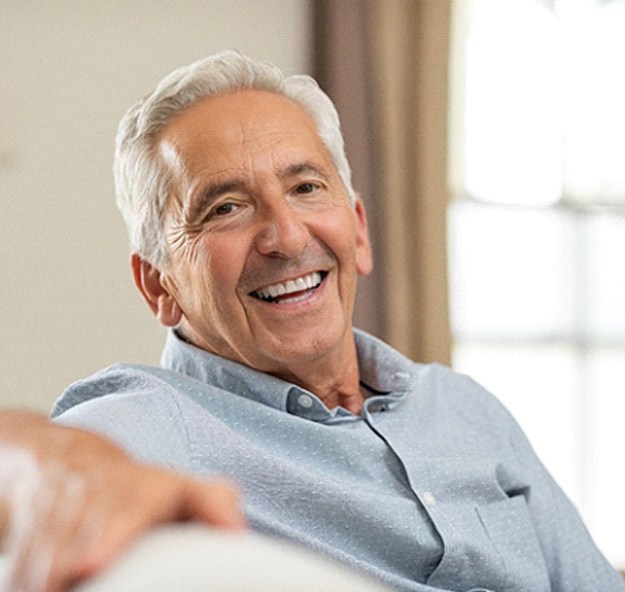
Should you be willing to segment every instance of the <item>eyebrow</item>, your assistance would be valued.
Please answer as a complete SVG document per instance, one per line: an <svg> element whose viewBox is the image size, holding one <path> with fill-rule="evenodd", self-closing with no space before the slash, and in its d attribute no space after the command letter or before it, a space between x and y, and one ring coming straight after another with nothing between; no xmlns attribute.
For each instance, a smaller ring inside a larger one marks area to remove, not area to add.
<svg viewBox="0 0 625 592"><path fill-rule="evenodd" d="M296 176L305 173L312 173L317 175L321 177L326 181L329 177L323 172L319 168L313 164L309 162L305 162L287 166L280 174L281 178L292 176Z"/></svg>
<svg viewBox="0 0 625 592"><path fill-rule="evenodd" d="M239 190L244 186L243 181L235 179L227 182L208 185L203 189L198 197L194 202L190 204L188 211L187 219L191 221L196 220L198 216L208 208L213 201L223 194Z"/></svg>

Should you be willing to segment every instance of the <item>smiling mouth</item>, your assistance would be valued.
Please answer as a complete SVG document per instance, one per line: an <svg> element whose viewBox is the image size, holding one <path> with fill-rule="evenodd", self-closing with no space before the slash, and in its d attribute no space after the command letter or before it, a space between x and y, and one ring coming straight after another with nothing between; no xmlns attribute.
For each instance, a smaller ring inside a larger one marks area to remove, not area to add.
<svg viewBox="0 0 625 592"><path fill-rule="evenodd" d="M265 302L276 303L293 303L304 299L321 285L328 272L315 272L281 283L273 284L251 292L250 295Z"/></svg>

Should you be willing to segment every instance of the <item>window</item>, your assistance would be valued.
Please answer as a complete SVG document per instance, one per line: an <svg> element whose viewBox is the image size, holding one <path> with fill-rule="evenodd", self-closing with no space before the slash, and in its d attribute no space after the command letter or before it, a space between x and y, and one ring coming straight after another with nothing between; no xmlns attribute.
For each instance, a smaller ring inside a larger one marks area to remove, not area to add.
<svg viewBox="0 0 625 592"><path fill-rule="evenodd" d="M612 563L625 568L625 479L622 456L625 446L625 267L622 263L625 247L625 0L458 0L454 9L454 35L451 184L455 196L449 212L451 306L455 368L471 375L499 397L521 423L539 455L580 510L597 543Z"/></svg>

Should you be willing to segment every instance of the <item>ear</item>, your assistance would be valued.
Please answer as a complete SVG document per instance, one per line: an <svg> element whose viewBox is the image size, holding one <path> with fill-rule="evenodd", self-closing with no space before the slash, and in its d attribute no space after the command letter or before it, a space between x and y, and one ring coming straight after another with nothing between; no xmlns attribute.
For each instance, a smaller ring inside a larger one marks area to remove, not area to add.
<svg viewBox="0 0 625 592"><path fill-rule="evenodd" d="M355 205L356 229L356 269L359 275L367 275L371 272L373 265L371 248L366 214L364 205L360 197L357 197Z"/></svg>
<svg viewBox="0 0 625 592"><path fill-rule="evenodd" d="M169 327L177 326L181 321L183 314L166 280L167 276L148 262L140 257L138 253L133 253L131 259L131 265L133 277L136 286L153 313L162 324Z"/></svg>

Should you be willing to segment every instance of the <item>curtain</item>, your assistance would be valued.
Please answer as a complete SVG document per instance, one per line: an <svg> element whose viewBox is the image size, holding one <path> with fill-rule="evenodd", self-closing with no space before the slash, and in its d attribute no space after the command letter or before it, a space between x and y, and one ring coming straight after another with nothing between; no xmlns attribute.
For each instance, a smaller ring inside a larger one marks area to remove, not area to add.
<svg viewBox="0 0 625 592"><path fill-rule="evenodd" d="M374 252L374 272L359 285L354 324L379 336L413 359L425 362L436 361L449 364L451 345L447 288L446 216L448 201L447 176L447 141L448 67L451 0L313 0L314 20L314 75L334 101L340 113L356 190L361 194L367 210Z"/></svg>

